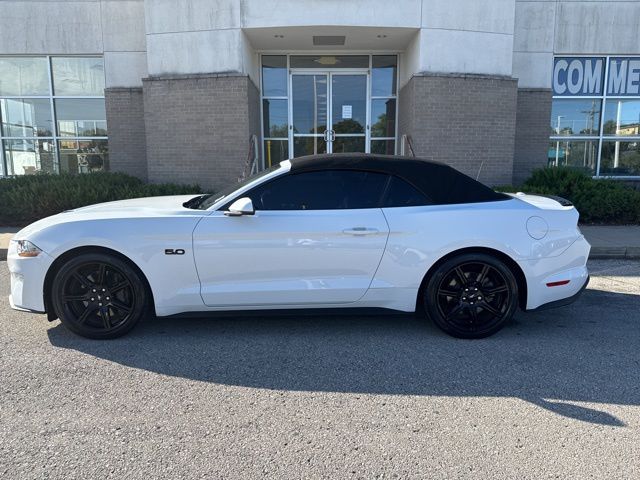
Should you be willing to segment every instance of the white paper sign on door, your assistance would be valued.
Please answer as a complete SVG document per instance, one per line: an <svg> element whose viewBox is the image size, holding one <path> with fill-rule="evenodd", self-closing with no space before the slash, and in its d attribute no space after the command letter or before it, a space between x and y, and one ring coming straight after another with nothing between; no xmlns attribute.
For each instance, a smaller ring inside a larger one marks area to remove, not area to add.
<svg viewBox="0 0 640 480"><path fill-rule="evenodd" d="M343 105L342 108L342 119L352 119L352 105Z"/></svg>

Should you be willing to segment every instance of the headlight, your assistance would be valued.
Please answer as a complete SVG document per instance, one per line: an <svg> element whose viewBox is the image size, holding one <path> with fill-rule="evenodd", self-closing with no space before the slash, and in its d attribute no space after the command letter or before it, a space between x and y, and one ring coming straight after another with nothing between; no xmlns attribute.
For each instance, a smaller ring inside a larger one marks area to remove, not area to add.
<svg viewBox="0 0 640 480"><path fill-rule="evenodd" d="M18 240L14 241L16 245L16 251L19 257L36 257L43 251L29 241L25 240Z"/></svg>

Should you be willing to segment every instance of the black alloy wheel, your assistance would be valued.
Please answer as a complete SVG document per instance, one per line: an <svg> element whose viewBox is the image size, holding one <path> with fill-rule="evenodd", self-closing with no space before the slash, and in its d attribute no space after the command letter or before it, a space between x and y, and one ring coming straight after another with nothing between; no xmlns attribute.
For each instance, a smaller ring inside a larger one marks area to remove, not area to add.
<svg viewBox="0 0 640 480"><path fill-rule="evenodd" d="M516 278L504 263L492 256L483 254L467 254L445 261L432 275L426 287L424 298L426 311L436 324L447 333L458 338L482 338L492 335L502 328L512 317L518 306L518 294Z"/></svg>
<svg viewBox="0 0 640 480"><path fill-rule="evenodd" d="M52 287L52 303L57 314L63 324L70 330L84 337L98 339L116 338L130 331L148 310L148 297L145 286L138 272L126 262L115 256L101 253L88 253L77 256L62 266L55 276Z"/></svg>

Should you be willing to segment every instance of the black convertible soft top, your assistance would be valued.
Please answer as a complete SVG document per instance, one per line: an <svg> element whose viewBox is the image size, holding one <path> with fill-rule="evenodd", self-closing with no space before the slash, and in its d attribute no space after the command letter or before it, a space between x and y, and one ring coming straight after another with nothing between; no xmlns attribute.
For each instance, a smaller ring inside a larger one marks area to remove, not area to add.
<svg viewBox="0 0 640 480"><path fill-rule="evenodd" d="M504 194L496 192L483 184L449 166L439 162L408 157L355 153L317 155L301 157L291 160L291 173L324 170L356 170L383 173L396 176L413 185L435 204L454 204L499 201L512 198Z"/></svg>

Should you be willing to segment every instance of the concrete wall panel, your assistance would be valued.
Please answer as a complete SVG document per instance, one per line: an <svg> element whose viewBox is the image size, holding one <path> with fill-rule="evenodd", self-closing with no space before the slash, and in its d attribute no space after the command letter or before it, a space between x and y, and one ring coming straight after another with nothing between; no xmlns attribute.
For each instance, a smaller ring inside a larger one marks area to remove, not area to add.
<svg viewBox="0 0 640 480"><path fill-rule="evenodd" d="M510 76L512 72L513 35L453 30L438 30L423 29L421 33L420 48L420 63L421 71L451 73L472 73Z"/></svg>
<svg viewBox="0 0 640 480"><path fill-rule="evenodd" d="M142 87L142 78L147 77L147 61L145 52L104 52L106 87Z"/></svg>
<svg viewBox="0 0 640 480"><path fill-rule="evenodd" d="M555 42L555 52L560 54L629 53L640 53L640 2L593 2L583 1L575 2L559 3Z"/></svg>
<svg viewBox="0 0 640 480"><path fill-rule="evenodd" d="M424 0L422 11L422 26L428 28L459 30L513 34L514 26L514 16L515 0L495 0L489 1L467 0Z"/></svg>
<svg viewBox="0 0 640 480"><path fill-rule="evenodd" d="M100 9L100 2L74 1L0 1L0 54L99 54L103 52Z"/></svg>
<svg viewBox="0 0 640 480"><path fill-rule="evenodd" d="M272 1L250 0L241 0L241 23L243 28L250 28L295 25L341 25L419 27L421 16L421 0L397 0L393 2L386 0L328 0L316 1L284 0Z"/></svg>
<svg viewBox="0 0 640 480"><path fill-rule="evenodd" d="M551 88L551 82L553 63L553 52L514 52L513 57L513 77L518 78L519 88Z"/></svg>
<svg viewBox="0 0 640 480"><path fill-rule="evenodd" d="M190 32L194 31L223 29L240 27L240 8L241 2L237 0L145 0L146 24L146 33Z"/></svg>
<svg viewBox="0 0 640 480"><path fill-rule="evenodd" d="M553 52L555 22L556 2L528 1L526 2L517 2L516 7L514 37L514 51L545 52Z"/></svg>
<svg viewBox="0 0 640 480"><path fill-rule="evenodd" d="M243 39L241 29L233 30L220 30L179 33L156 34L147 36L148 53L148 66L149 74L153 76L176 74L195 74L217 72L242 72L244 68L243 53Z"/></svg>
<svg viewBox="0 0 640 480"><path fill-rule="evenodd" d="M103 38L105 51L127 51L144 52L146 48L144 14L144 2L141 0L102 0L101 5Z"/></svg>

